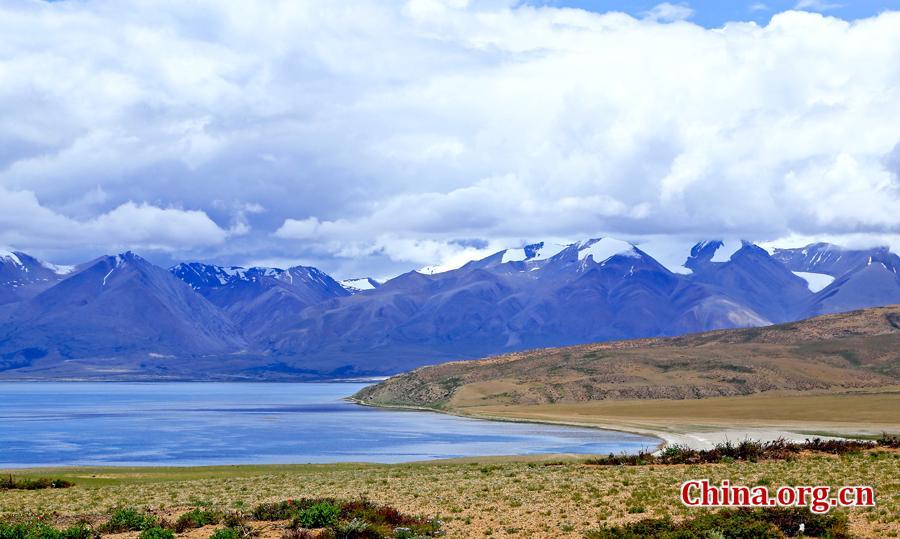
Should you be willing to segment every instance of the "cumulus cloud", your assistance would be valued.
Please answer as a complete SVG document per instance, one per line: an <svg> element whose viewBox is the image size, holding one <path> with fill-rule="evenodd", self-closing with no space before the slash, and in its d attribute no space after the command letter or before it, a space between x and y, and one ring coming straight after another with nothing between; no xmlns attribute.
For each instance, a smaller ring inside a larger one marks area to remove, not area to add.
<svg viewBox="0 0 900 539"><path fill-rule="evenodd" d="M661 3L641 17L532 6L504 0L316 1L166 1L152 5L135 2L19 2L0 5L0 108L0 206L32 209L0 216L0 242L26 249L65 243L86 253L127 243L222 261L301 259L342 275L382 274L520 241L597 236L699 238L727 236L769 241L793 236L900 235L897 150L900 139L900 73L896 68L900 14L889 12L853 23L800 10L776 14L766 26L736 22L711 30L691 23L688 4ZM122 226L129 212L146 232L105 230ZM460 238L483 240L478 248L459 243Z"/></svg>
<svg viewBox="0 0 900 539"><path fill-rule="evenodd" d="M80 244L119 249L177 250L213 244L220 244L226 240L227 233L219 227L202 211L171 208L162 208L146 204L127 202L87 220L78 220L58 213L41 205L34 193L26 191L13 191L0 187L0 244L13 245L27 244L39 248L61 249L74 244Z"/></svg>

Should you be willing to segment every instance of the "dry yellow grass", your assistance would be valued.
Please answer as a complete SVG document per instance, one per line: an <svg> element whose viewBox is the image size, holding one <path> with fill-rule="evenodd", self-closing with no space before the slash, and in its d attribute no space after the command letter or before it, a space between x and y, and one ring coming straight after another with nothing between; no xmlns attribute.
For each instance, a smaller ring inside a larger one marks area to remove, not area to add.
<svg viewBox="0 0 900 539"><path fill-rule="evenodd" d="M874 485L878 495L878 507L848 511L855 534L867 537L900 536L900 452L881 452L840 457L808 456L794 460L686 466L598 467L571 460L548 463L545 457L533 459L494 459L390 465L345 464L341 465L256 466L204 468L96 469L54 470L53 475L74 479L79 486L63 490L0 492L0 515L28 512L53 513L60 523L86 514L99 523L111 507L128 505L172 515L202 501L223 509L247 509L261 502L303 497L333 496L343 498L365 496L376 502L390 504L407 513L442 517L450 538L485 537L581 537L584 531L602 524L626 522L650 516L672 515L677 518L697 510L683 508L676 497L680 483L689 478L730 479L733 483L779 485L785 484ZM29 474L49 473L32 469Z"/></svg>
<svg viewBox="0 0 900 539"><path fill-rule="evenodd" d="M749 428L773 428L803 432L828 432L848 434L875 434L883 432L900 433L900 389L888 388L869 392L808 394L788 393L768 393L742 397L729 397L687 400L632 400L532 405L476 405L478 398L465 399L465 394L453 405L452 410L463 415L542 421L567 424L578 424L655 433L690 432L700 429L705 430Z"/></svg>

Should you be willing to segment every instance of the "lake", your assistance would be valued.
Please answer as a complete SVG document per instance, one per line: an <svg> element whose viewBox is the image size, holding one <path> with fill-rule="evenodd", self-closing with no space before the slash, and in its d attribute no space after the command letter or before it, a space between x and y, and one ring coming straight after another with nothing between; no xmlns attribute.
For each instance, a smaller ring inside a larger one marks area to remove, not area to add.
<svg viewBox="0 0 900 539"><path fill-rule="evenodd" d="M367 384L353 383L0 383L0 468L69 465L199 465L279 463L374 462L387 463L467 456L567 453L605 454L636 451L654 447L658 440L627 433L536 424L483 421L427 412L384 410L356 405L342 400Z"/></svg>

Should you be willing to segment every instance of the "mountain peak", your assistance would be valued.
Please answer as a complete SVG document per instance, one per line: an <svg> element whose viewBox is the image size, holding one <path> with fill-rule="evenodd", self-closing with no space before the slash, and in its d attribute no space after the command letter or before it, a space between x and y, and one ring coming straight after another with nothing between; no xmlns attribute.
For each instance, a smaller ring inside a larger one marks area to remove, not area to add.
<svg viewBox="0 0 900 539"><path fill-rule="evenodd" d="M519 248L513 248L504 250L500 263L529 261L546 260L551 258L569 246L568 245L560 244L554 244L543 242L529 244Z"/></svg>
<svg viewBox="0 0 900 539"><path fill-rule="evenodd" d="M578 252L578 260L584 260L589 257L597 264L602 264L613 257L620 256L635 258L640 258L640 253L636 250L635 246L628 242L608 237L592 239L576 244Z"/></svg>

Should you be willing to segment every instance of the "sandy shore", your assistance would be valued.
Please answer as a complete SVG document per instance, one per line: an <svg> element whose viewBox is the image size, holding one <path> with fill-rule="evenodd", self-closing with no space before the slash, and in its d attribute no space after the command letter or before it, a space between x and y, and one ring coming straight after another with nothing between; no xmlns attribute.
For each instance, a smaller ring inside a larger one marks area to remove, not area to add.
<svg viewBox="0 0 900 539"><path fill-rule="evenodd" d="M812 437L828 438L833 437L876 437L884 433L900 434L900 393L893 387L878 391L812 394L808 393L776 393L742 397L670 401L654 400L632 401L594 401L581 403L508 406L496 405L454 407L446 410L400 406L383 407L421 410L495 421L533 422L622 431L654 437L660 440L657 450L668 444L678 444L697 449L707 449L726 441L738 442L745 439L768 441L782 438L799 442Z"/></svg>

